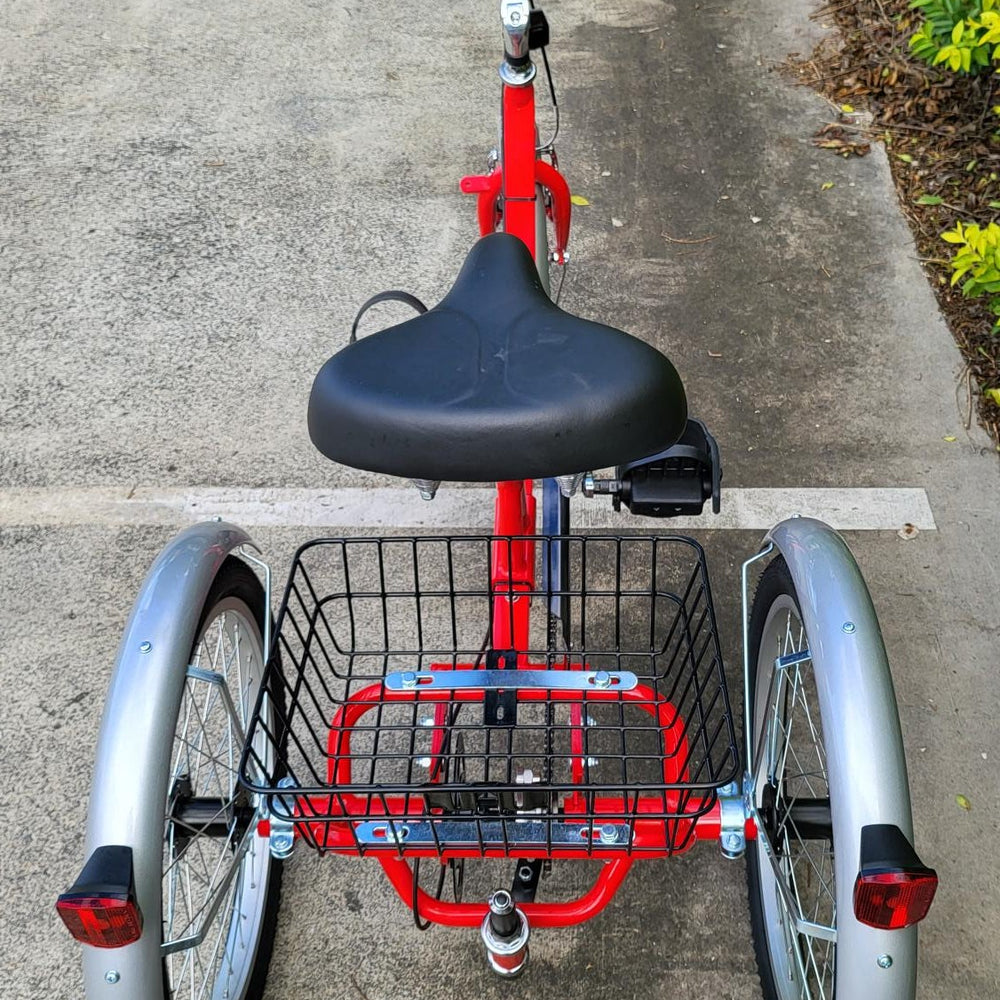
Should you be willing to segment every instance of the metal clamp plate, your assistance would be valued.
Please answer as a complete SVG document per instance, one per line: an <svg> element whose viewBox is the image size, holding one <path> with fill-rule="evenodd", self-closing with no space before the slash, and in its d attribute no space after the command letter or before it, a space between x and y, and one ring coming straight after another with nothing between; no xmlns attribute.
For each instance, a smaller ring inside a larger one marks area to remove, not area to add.
<svg viewBox="0 0 1000 1000"><path fill-rule="evenodd" d="M476 689L481 690L514 690L527 689L561 691L628 691L638 686L638 677L630 671L587 671L519 669L515 671L480 669L472 670L407 671L387 674L384 683L386 690L391 691Z"/></svg>
<svg viewBox="0 0 1000 1000"><path fill-rule="evenodd" d="M362 846L457 848L506 848L512 846L544 846L549 844L565 846L622 847L629 845L630 829L628 822L601 823L527 820L513 817L508 819L433 820L404 820L364 822L355 826L355 835Z"/></svg>

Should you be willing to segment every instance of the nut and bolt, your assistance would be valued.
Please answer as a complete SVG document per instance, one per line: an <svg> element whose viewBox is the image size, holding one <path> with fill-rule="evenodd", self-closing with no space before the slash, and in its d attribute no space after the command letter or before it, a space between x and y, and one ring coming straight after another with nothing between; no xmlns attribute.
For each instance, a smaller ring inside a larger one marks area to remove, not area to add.
<svg viewBox="0 0 1000 1000"><path fill-rule="evenodd" d="M603 824L599 830L599 838L601 843L607 845L616 844L618 837L618 832L616 826L612 824Z"/></svg>
<svg viewBox="0 0 1000 1000"><path fill-rule="evenodd" d="M274 832L273 827L269 840L269 849L273 857L280 860L286 859L292 854L294 847L294 833L290 831L286 832L284 831Z"/></svg>
<svg viewBox="0 0 1000 1000"><path fill-rule="evenodd" d="M406 688L413 688L417 686L417 674L411 671L407 671L402 674L401 679L402 686Z"/></svg>
<svg viewBox="0 0 1000 1000"><path fill-rule="evenodd" d="M110 970L105 973L104 980L111 985L117 984L121 979L120 973L116 970Z"/></svg>
<svg viewBox="0 0 1000 1000"><path fill-rule="evenodd" d="M887 969L891 968L893 961L892 957L887 954L881 954L876 960L879 968L883 969Z"/></svg>
<svg viewBox="0 0 1000 1000"><path fill-rule="evenodd" d="M514 904L512 896L505 890L496 890L490 897L488 902L491 911L498 915L505 915L514 911Z"/></svg>
<svg viewBox="0 0 1000 1000"><path fill-rule="evenodd" d="M596 672L593 679L594 686L598 688L605 689L611 686L611 675L609 672L601 670Z"/></svg>
<svg viewBox="0 0 1000 1000"><path fill-rule="evenodd" d="M142 653L149 653L152 648L152 644L148 641L142 641L139 646L139 651Z"/></svg>
<svg viewBox="0 0 1000 1000"><path fill-rule="evenodd" d="M842 628L843 632L849 634L853 634L856 630L856 626L854 622L848 621L843 623Z"/></svg>

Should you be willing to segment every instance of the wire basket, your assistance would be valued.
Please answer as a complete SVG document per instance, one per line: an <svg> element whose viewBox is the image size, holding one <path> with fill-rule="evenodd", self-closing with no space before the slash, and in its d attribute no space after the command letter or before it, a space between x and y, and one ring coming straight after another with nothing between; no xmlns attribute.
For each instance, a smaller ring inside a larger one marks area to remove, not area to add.
<svg viewBox="0 0 1000 1000"><path fill-rule="evenodd" d="M671 854L687 848L694 839L694 820L715 805L717 788L734 780L740 766L703 551L692 539L669 536L460 537L324 539L305 544L295 556L241 764L241 780L250 791L269 796L270 812L319 850L362 855L378 850L413 856L587 856L614 852ZM517 553L534 553L536 580L557 553L567 568L561 588L521 581L507 614L529 613L529 649L492 649L498 594L491 589L491 568L498 554L516 562Z"/></svg>

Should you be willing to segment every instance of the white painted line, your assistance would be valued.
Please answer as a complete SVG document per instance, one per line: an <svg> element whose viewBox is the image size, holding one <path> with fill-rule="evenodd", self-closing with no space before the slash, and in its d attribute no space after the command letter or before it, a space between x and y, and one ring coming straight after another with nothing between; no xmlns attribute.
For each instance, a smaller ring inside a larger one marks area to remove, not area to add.
<svg viewBox="0 0 1000 1000"><path fill-rule="evenodd" d="M65 525L150 525L181 526L215 516L247 527L272 526L354 529L466 530L488 532L492 524L494 490L482 487L444 487L433 502L422 501L413 487L343 488L329 490L212 488L175 490L142 488L129 492L113 488L10 488L0 490L0 526ZM841 530L895 530L909 523L924 531L937 529L926 494L922 489L735 489L724 490L721 514L693 518L657 519L634 517L625 510L616 515L607 496L593 499L574 497L572 511L574 529L638 529L669 532L678 529L736 529L765 530L794 513L818 518Z"/></svg>

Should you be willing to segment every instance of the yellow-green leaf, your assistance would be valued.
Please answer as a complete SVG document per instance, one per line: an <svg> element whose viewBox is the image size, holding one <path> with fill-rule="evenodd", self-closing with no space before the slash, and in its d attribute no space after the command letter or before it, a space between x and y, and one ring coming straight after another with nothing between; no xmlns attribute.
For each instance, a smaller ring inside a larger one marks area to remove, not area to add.
<svg viewBox="0 0 1000 1000"><path fill-rule="evenodd" d="M970 800L965 795L957 794L956 797L956 802L960 808L966 811L971 810L972 806Z"/></svg>
<svg viewBox="0 0 1000 1000"><path fill-rule="evenodd" d="M854 109L852 105L846 103L841 105L841 111L845 113L849 114L853 113L855 109Z"/></svg>
<svg viewBox="0 0 1000 1000"><path fill-rule="evenodd" d="M581 195L571 195L571 201L573 205L578 206L584 207L591 205L588 199Z"/></svg>
<svg viewBox="0 0 1000 1000"><path fill-rule="evenodd" d="M832 189L835 186L833 182L826 182L821 185L821 191L824 191Z"/></svg>
<svg viewBox="0 0 1000 1000"><path fill-rule="evenodd" d="M919 197L915 202L920 205L934 206L941 205L943 200L940 196L925 194Z"/></svg>
<svg viewBox="0 0 1000 1000"><path fill-rule="evenodd" d="M964 28L964 21L959 21L954 26L951 35L952 44L957 45L962 36Z"/></svg>
<svg viewBox="0 0 1000 1000"><path fill-rule="evenodd" d="M1000 388L989 388L984 391L984 395L991 400L995 405L1000 406Z"/></svg>
<svg viewBox="0 0 1000 1000"><path fill-rule="evenodd" d="M952 435L947 435L943 437L944 442L952 443L957 440L956 436Z"/></svg>
<svg viewBox="0 0 1000 1000"><path fill-rule="evenodd" d="M902 154L898 154L898 159L908 164L913 164L913 157L909 154L904 153Z"/></svg>

